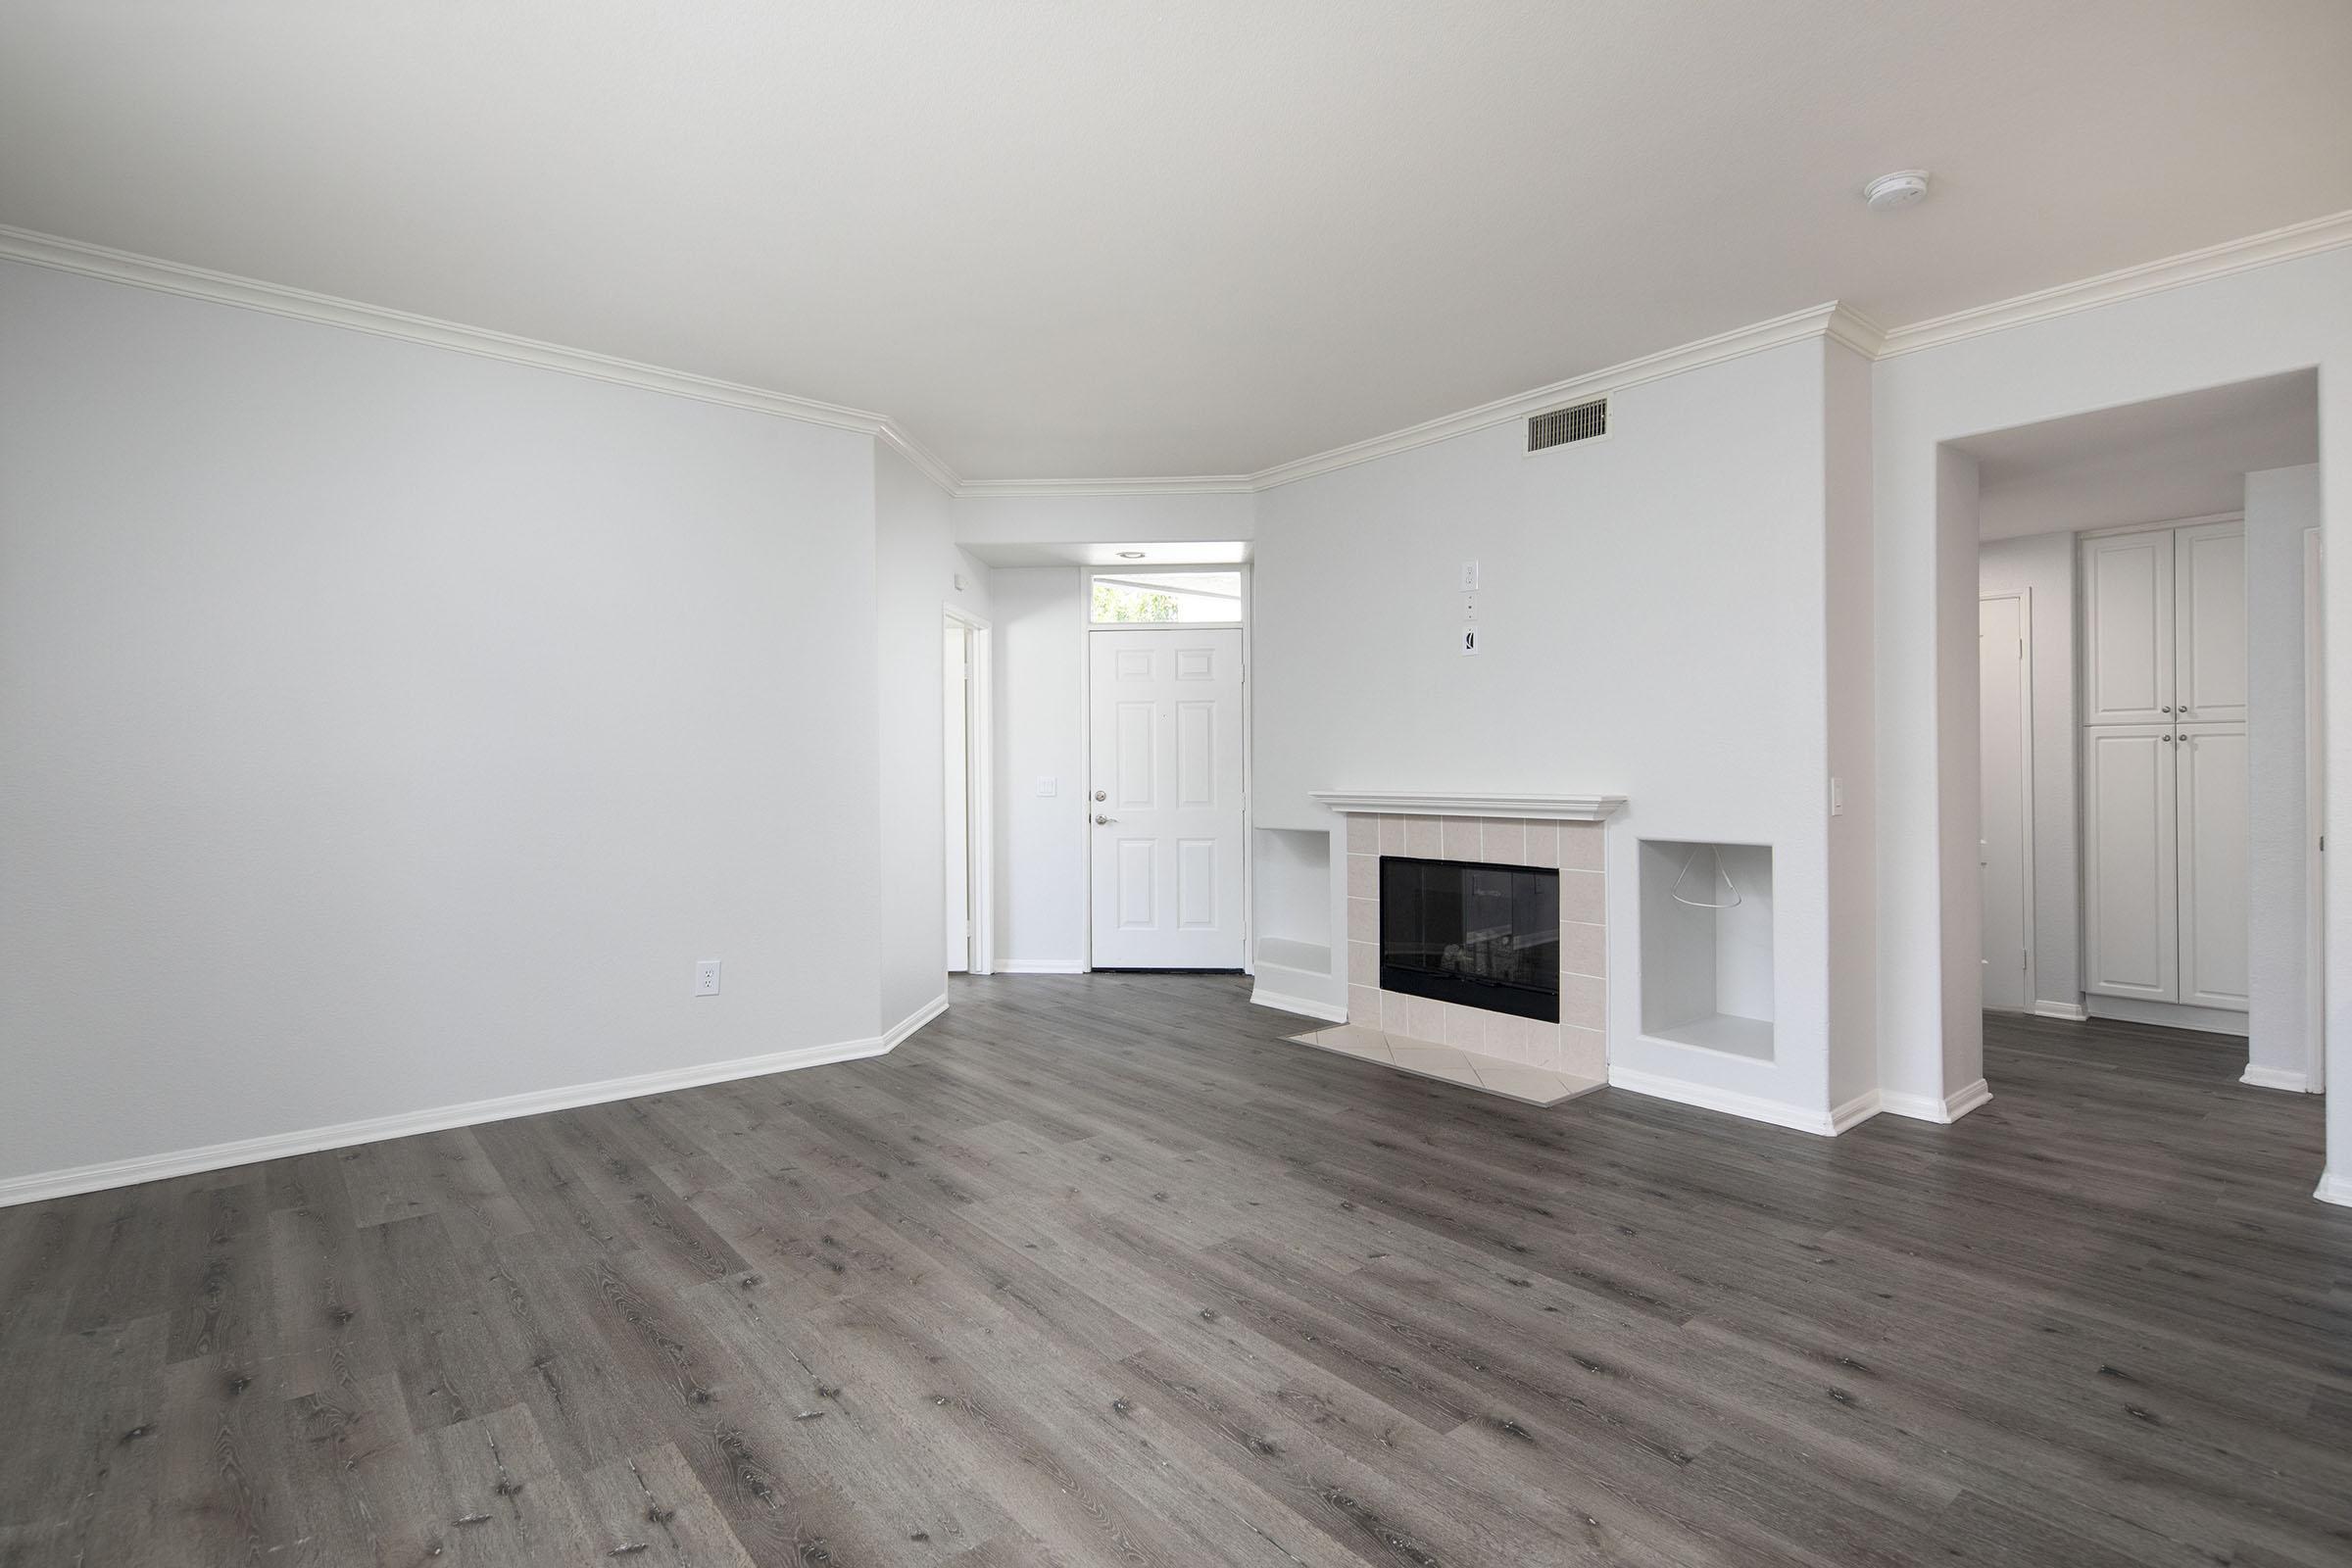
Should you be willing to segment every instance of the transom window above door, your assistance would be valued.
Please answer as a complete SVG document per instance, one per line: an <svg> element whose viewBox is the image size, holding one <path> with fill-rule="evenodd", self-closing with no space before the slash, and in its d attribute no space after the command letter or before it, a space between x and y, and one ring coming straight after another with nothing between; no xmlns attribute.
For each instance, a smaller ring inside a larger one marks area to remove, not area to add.
<svg viewBox="0 0 2352 1568"><path fill-rule="evenodd" d="M1096 624L1238 622L1242 617L1241 584L1239 571L1196 572L1141 572L1098 573L1094 578L1089 619Z"/></svg>

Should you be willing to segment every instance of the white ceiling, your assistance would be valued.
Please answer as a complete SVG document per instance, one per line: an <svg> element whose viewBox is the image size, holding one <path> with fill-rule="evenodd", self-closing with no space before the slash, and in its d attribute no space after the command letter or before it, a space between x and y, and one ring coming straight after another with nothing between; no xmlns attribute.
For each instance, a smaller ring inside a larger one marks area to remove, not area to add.
<svg viewBox="0 0 2352 1568"><path fill-rule="evenodd" d="M2245 472L2318 462L2318 380L2316 371L2304 370L1993 432L1954 444L1978 460L1980 535L1988 540L2168 520L2234 511L2242 507Z"/></svg>
<svg viewBox="0 0 2352 1568"><path fill-rule="evenodd" d="M1081 0L732 0L671 7L588 0L12 1L0 9L0 222L890 415L968 477L1243 473L1833 298L1891 326L2352 207L2352 5L2343 0L1200 0L1152 6ZM1923 208L1872 216L1856 195L1867 176L1912 165L1935 171L1937 192Z"/></svg>

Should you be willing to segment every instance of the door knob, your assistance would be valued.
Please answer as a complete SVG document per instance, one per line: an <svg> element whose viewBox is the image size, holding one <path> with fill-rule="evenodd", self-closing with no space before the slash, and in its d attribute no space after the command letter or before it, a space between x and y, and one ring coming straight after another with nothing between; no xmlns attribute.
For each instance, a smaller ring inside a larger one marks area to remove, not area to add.
<svg viewBox="0 0 2352 1568"><path fill-rule="evenodd" d="M1097 812L1092 820L1098 825L1109 825L1117 820Z"/></svg>

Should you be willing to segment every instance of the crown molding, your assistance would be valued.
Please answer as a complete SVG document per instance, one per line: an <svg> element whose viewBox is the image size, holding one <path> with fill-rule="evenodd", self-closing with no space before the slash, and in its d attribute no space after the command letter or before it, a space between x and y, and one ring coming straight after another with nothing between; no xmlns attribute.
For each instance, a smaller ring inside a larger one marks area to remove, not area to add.
<svg viewBox="0 0 2352 1568"><path fill-rule="evenodd" d="M1891 357L2104 306L2337 248L2352 244L2352 212L2343 212L2167 258L1886 330L1878 356Z"/></svg>
<svg viewBox="0 0 2352 1568"><path fill-rule="evenodd" d="M1841 301L1812 308L1555 383L1536 390L1235 478L988 481L985 493L1009 495L1183 493L1231 488L1261 491L1527 416L1560 402L1615 391L1820 334L1874 362L2352 245L2352 212L2343 212L2013 298L1890 328ZM982 493L969 480L961 493Z"/></svg>
<svg viewBox="0 0 2352 1568"><path fill-rule="evenodd" d="M1602 395L1818 336L1873 360L1915 352L2351 245L2352 213L2346 211L2132 268L1895 327L1886 327L1841 302L1831 302L1642 357L1421 423L1244 474L1118 478L965 479L888 416L378 307L0 224L0 258L167 292L867 434L886 444L952 497L1089 497L1254 493L1519 419L1574 399Z"/></svg>
<svg viewBox="0 0 2352 1568"><path fill-rule="evenodd" d="M960 477L887 416L540 341L0 224L0 258L157 291L741 409L794 420L867 434L889 445L951 496L959 488Z"/></svg>
<svg viewBox="0 0 2352 1568"><path fill-rule="evenodd" d="M1609 393L1829 333L1835 321L1845 331L1869 329L1834 301L1615 365L1390 433L1265 468L1250 476L1252 489L1261 491L1527 417L1561 403Z"/></svg>
<svg viewBox="0 0 2352 1568"><path fill-rule="evenodd" d="M1260 488L1251 474L1090 479L1086 478L985 480L963 480L956 490L959 497L1028 497L1051 496L1091 497L1183 494L1195 495L1250 494Z"/></svg>

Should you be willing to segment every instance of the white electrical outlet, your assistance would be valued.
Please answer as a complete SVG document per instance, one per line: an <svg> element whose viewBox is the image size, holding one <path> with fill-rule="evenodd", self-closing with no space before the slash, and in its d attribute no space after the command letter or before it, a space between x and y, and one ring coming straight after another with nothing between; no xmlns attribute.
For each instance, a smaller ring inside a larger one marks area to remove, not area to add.
<svg viewBox="0 0 2352 1568"><path fill-rule="evenodd" d="M1462 564L1460 575L1460 589L1465 592L1476 592L1480 586L1480 564L1474 560Z"/></svg>
<svg viewBox="0 0 2352 1568"><path fill-rule="evenodd" d="M1463 600L1463 618L1464 622L1475 621L1478 617L1478 603L1476 594L1465 594Z"/></svg>
<svg viewBox="0 0 2352 1568"><path fill-rule="evenodd" d="M1057 794L1057 778L1040 775L1035 781L1035 795L1039 798L1054 798Z"/></svg>
<svg viewBox="0 0 2352 1568"><path fill-rule="evenodd" d="M1480 630L1476 625L1465 625L1461 628L1460 641L1460 652L1466 656L1476 656L1480 651Z"/></svg>
<svg viewBox="0 0 2352 1568"><path fill-rule="evenodd" d="M695 981L694 996L715 996L720 994L720 979L721 961L714 959L697 961L695 968Z"/></svg>

